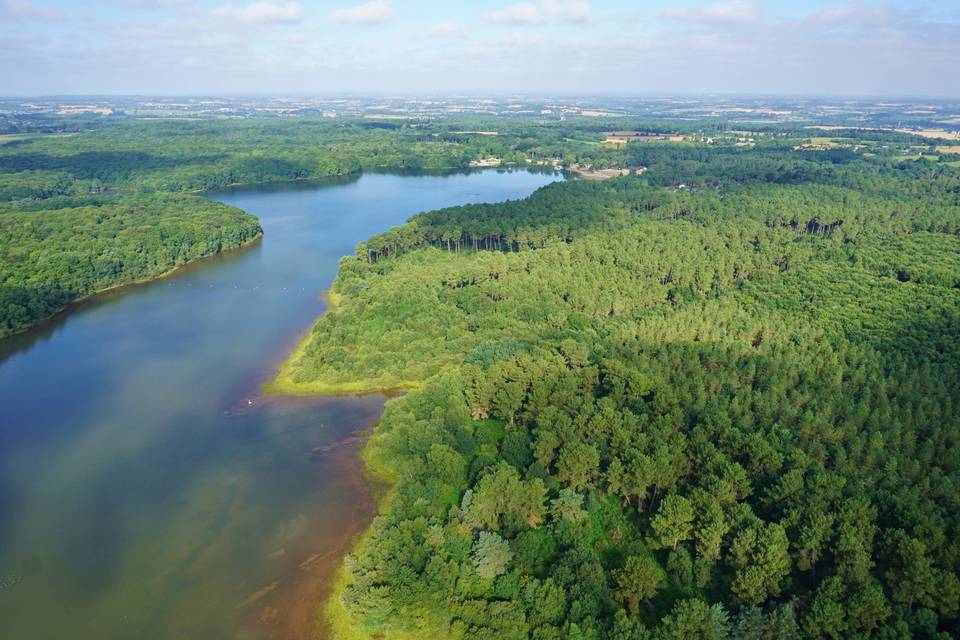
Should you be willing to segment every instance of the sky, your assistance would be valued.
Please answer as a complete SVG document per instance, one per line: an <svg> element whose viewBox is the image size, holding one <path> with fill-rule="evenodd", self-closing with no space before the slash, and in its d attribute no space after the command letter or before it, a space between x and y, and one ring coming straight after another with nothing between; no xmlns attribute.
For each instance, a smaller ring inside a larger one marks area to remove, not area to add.
<svg viewBox="0 0 960 640"><path fill-rule="evenodd" d="M105 94L193 95L238 94L375 94L436 95L447 94L608 95L721 94L932 97L960 97L960 0L935 0L844 3L833 0L722 0L718 2L646 0L366 0L0 0L0 95Z"/></svg>

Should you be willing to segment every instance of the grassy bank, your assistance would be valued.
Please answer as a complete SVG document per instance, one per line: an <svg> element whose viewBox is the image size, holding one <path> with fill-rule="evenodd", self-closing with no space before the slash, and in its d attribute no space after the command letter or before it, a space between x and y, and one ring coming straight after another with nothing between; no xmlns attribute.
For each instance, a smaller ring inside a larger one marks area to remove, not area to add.
<svg viewBox="0 0 960 640"><path fill-rule="evenodd" d="M393 376L370 377L361 379L346 380L326 376L306 381L295 379L300 365L314 337L314 328L310 329L300 340L295 348L279 367L276 376L261 387L263 394L307 397L318 396L364 395L378 393L389 395L418 388L419 384L415 382L400 380ZM321 317L339 313L343 297L331 288L322 293L322 298L327 306Z"/></svg>
<svg viewBox="0 0 960 640"><path fill-rule="evenodd" d="M316 620L312 636L313 640L326 640L331 637L340 640L364 640L368 637L351 622L350 615L343 603L343 596L349 581L349 574L343 561L337 571L332 591L327 601L318 605ZM390 495L399 479L396 473L386 462L375 455L376 448L370 446L370 440L375 437L378 422L372 426L369 437L364 441L361 451L361 458L365 475L369 482L377 508L377 515L385 515ZM372 530L369 526L353 543L351 554L356 553L370 541Z"/></svg>

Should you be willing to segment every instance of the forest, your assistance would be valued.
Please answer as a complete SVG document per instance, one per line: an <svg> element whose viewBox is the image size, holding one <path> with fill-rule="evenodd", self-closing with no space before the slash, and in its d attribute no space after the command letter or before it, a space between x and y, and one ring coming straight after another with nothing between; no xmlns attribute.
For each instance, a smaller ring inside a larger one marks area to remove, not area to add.
<svg viewBox="0 0 960 640"><path fill-rule="evenodd" d="M21 331L98 291L155 278L196 259L238 247L260 236L261 230L256 218L232 207L194 196L167 194L58 197L0 205L0 338Z"/></svg>
<svg viewBox="0 0 960 640"><path fill-rule="evenodd" d="M234 185L357 176L363 170L405 172L467 170L473 160L496 157L506 165L551 169L565 162L623 163L623 153L597 146L603 128L600 124L563 126L520 120L486 120L470 118L446 122L375 120L356 118L334 121L322 118L223 120L157 120L50 117L0 138L0 337L22 330L96 291L158 276L188 261L242 244L261 232L251 217L209 202L201 193ZM475 133L493 125L503 133L493 137Z"/></svg>
<svg viewBox="0 0 960 640"><path fill-rule="evenodd" d="M602 639L951 638L960 633L960 173L950 153L931 159L929 142L901 133L847 130L818 141L799 126L736 128L721 123L473 118L428 120L320 118L118 122L0 139L0 337L21 330L97 291L162 275L192 260L246 244L262 233L255 218L201 195L229 185L351 176L364 171L451 171L491 157L504 167L626 169L635 174L603 181L571 179L544 187L526 199L425 212L365 242L342 261L326 313L280 371L271 391L302 394L397 390L364 449L369 469L389 484L378 516L346 561L327 610L337 638ZM675 133L680 140L606 144L605 130Z"/></svg>
<svg viewBox="0 0 960 640"><path fill-rule="evenodd" d="M756 148L739 148L759 157L752 171L766 170L770 162L827 169L826 164L861 159L869 152L879 162L891 163L936 148L936 143L893 131L839 131L831 149L813 152L793 149L811 140L811 132L801 128L763 126L752 132L734 130L722 121L696 122L578 119L564 122L524 119L467 117L444 119L381 120L362 118L335 119L303 117L289 119L123 120L89 129L45 134L25 133L0 140L0 201L98 193L105 191L204 191L232 185L312 179L349 175L362 171L445 171L469 169L472 161L494 158L503 166L559 168L576 165L597 167L645 166L657 158L670 156L676 164L696 164L704 176L721 177L722 168L711 163L718 148L733 146L748 132ZM605 131L630 129L682 135L684 143L605 144ZM948 165L960 156L947 154L914 164ZM780 171L778 180L797 179L790 172ZM688 175L693 182L700 179L694 172Z"/></svg>
<svg viewBox="0 0 960 640"><path fill-rule="evenodd" d="M469 120L433 125L419 122L369 121L361 118L335 123L322 118L227 120L86 120L49 118L33 127L0 138L0 338L24 330L96 291L156 277L194 259L239 246L262 233L254 218L209 201L201 193L234 185L354 176L363 170L404 172L466 170L475 159L496 156L506 163L539 166L562 156L570 130L522 122L499 122L504 137L472 134L461 131L484 124Z"/></svg>
<svg viewBox="0 0 960 640"><path fill-rule="evenodd" d="M890 162L847 152L790 151L779 145L752 148L630 144L625 152L648 169L640 176L554 183L519 201L452 208L415 215L407 224L370 239L342 262L330 299L334 303L280 372L277 388L292 392L398 389L364 450L367 463L390 487L373 525L347 559L327 612L337 638L592 638L669 640L687 638L952 638L960 631L960 171L928 161Z"/></svg>

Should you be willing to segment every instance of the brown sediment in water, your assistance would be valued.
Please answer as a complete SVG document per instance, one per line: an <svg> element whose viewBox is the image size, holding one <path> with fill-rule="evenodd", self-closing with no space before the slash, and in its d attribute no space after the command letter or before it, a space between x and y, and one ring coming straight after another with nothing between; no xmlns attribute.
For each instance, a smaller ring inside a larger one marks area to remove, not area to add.
<svg viewBox="0 0 960 640"><path fill-rule="evenodd" d="M329 625L323 617L322 605L331 596L335 576L343 559L352 549L357 538L368 529L377 511L378 499L382 489L376 479L369 477L360 453L367 437L372 433L373 425L369 424L335 441L314 447L311 456L321 457L333 467L332 472L341 484L341 502L330 510L336 524L335 530L316 535L294 549L286 548L272 552L278 556L290 556L298 561L296 566L280 581L267 585L243 601L256 604L244 612L247 627L255 629L258 637L268 640L325 640L330 637ZM290 395L282 393L263 393L264 380L273 380L290 354L305 340L316 320L306 329L285 343L267 363L250 377L244 392L226 412L240 414L272 407L318 406L349 401L382 404L388 399L399 395L404 391L387 389L355 394L321 395ZM329 289L322 292L318 300L323 302L322 315L335 307Z"/></svg>
<svg viewBox="0 0 960 640"><path fill-rule="evenodd" d="M369 527L377 510L376 485L367 475L360 454L363 443L372 431L372 424L367 424L335 441L314 447L309 453L332 466L331 472L338 480L341 500L325 514L336 526L306 539L300 544L274 551L273 557L289 557L297 562L282 579L265 586L246 598L237 609L243 609L244 626L266 640L324 640L330 635L320 607L331 595L335 575L343 559L352 548L357 537ZM275 378L284 361L309 332L316 319L305 330L284 343L260 370L253 372L238 395L225 412L236 415L271 408L291 408L323 405L348 401L382 406L386 399L396 394L388 391L354 395L300 396L262 392L263 381ZM328 289L317 300L323 302L323 314L332 307Z"/></svg>
<svg viewBox="0 0 960 640"><path fill-rule="evenodd" d="M360 439L360 435L352 435L337 441L321 446L315 447L313 450L314 453L326 453L345 446L349 446L358 442Z"/></svg>
<svg viewBox="0 0 960 640"><path fill-rule="evenodd" d="M314 455L323 455L333 468L332 472L345 487L342 492L343 500L329 516L335 527L316 537L310 537L294 549L286 548L285 552L295 563L287 576L254 592L243 601L246 626L254 628L259 636L269 640L322 640L329 637L325 622L320 616L320 606L330 595L335 575L343 558L351 549L356 538L369 527L376 512L375 489L364 471L364 464L360 456L361 446L370 429L352 434L332 444L314 449Z"/></svg>

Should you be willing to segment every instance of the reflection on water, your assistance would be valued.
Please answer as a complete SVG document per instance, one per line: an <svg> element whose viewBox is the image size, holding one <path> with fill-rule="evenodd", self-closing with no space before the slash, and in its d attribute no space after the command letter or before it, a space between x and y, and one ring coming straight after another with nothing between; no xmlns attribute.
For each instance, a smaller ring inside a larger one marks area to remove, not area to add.
<svg viewBox="0 0 960 640"><path fill-rule="evenodd" d="M81 305L31 333L0 342L0 637L20 639L301 638L333 567L372 514L372 502L357 459L357 434L379 416L384 398L294 399L261 398L255 389L323 308L319 294L333 280L339 256L352 252L355 243L422 210L472 201L521 197L556 177L541 174L485 172L466 175L408 177L373 175L330 183L234 190L213 197L259 215L266 234L262 242L236 253L201 262L157 283L113 292Z"/></svg>
<svg viewBox="0 0 960 640"><path fill-rule="evenodd" d="M152 294L152 287L170 278L181 278L192 272L222 269L224 265L239 260L249 259L248 254L259 251L263 238L258 238L249 244L229 252L210 256L185 265L173 274L155 281L148 286L135 284L118 287L75 303L61 313L41 322L28 332L14 335L0 341L0 364L12 355L25 350L40 342L48 340L53 336L77 313L84 310L113 304L122 300L127 304L131 303L127 298Z"/></svg>

